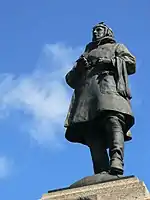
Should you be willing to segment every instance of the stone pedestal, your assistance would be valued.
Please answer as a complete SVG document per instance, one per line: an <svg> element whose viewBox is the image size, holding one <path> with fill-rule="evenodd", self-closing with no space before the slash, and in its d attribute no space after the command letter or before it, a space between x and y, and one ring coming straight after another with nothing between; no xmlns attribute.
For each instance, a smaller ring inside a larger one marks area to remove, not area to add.
<svg viewBox="0 0 150 200"><path fill-rule="evenodd" d="M130 177L126 178L122 178L117 180L100 183L85 186L72 188L70 187L62 189L50 191L46 195L45 193L41 199L42 200L150 200L150 195L144 183L137 178L135 177Z"/></svg>

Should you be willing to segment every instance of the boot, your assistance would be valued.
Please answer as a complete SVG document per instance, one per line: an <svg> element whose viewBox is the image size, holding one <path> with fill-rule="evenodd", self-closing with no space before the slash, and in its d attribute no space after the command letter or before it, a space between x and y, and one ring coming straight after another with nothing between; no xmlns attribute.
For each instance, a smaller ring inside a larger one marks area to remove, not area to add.
<svg viewBox="0 0 150 200"><path fill-rule="evenodd" d="M124 152L124 135L122 127L122 125L119 120L117 116L111 116L107 121L107 128L108 140L109 148L110 166L110 174L117 175L123 175L123 170L124 162L123 164Z"/></svg>
<svg viewBox="0 0 150 200"><path fill-rule="evenodd" d="M90 150L93 164L94 174L102 173L106 173L109 172L109 158L106 150L102 150L99 145L97 149L97 151L95 147L91 147ZM95 143L94 145L96 145Z"/></svg>
<svg viewBox="0 0 150 200"><path fill-rule="evenodd" d="M99 127L100 121L99 123L99 119L95 121L94 121L92 125L88 129L88 131L85 138L86 145L89 147L92 159L93 166L94 172L94 174L103 173L109 173L109 155L108 157L106 142L103 136L105 135L105 131L104 133L102 127Z"/></svg>
<svg viewBox="0 0 150 200"><path fill-rule="evenodd" d="M109 158L106 147L105 146L102 138L98 138L93 136L93 137L88 138L87 136L86 143L88 147L89 147L92 159L93 167L94 171L94 175L95 174L106 172L109 172Z"/></svg>

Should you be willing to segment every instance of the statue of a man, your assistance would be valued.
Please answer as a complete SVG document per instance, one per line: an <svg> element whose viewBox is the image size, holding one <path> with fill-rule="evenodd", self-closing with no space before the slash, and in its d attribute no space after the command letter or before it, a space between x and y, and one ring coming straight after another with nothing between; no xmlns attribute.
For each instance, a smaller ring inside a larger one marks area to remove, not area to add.
<svg viewBox="0 0 150 200"><path fill-rule="evenodd" d="M135 58L124 45L116 42L112 30L102 22L93 27L92 35L93 34L92 42L87 45L83 54L79 58L72 69L66 74L66 81L69 86L74 89L74 91L65 124L66 132L65 136L69 141L81 143L88 146L90 149L93 163L94 173L108 173L114 175L122 175L124 163L123 161L124 155L124 141L131 140L131 135L129 129L134 125L134 117L131 110L130 102L131 96L128 85L128 75L134 74L136 66ZM107 149L109 149L109 156L108 158Z"/></svg>

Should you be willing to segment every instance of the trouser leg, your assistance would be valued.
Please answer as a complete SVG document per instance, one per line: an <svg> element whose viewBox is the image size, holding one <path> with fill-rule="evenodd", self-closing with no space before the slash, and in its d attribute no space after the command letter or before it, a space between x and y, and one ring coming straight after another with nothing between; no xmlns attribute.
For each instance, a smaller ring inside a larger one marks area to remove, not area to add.
<svg viewBox="0 0 150 200"><path fill-rule="evenodd" d="M92 128L93 132L90 132L89 136L86 138L86 142L90 150L91 155L92 159L94 172L95 174L103 172L108 172L109 170L109 158L108 156L106 147L104 139L101 136L100 138L100 134L95 131L93 130L96 129L96 126L92 126L94 127ZM95 132L95 134L93 133Z"/></svg>
<svg viewBox="0 0 150 200"><path fill-rule="evenodd" d="M97 145L95 141L94 144L91 145L90 148L91 155L92 159L94 172L95 174L103 172L108 172L109 170L109 160L107 152L107 150L103 148L104 147L99 144L101 143L97 143Z"/></svg>
<svg viewBox="0 0 150 200"><path fill-rule="evenodd" d="M110 116L107 118L106 129L108 136L107 135L109 149L110 163L110 173L113 174L123 174L123 170L124 162L123 164L124 152L124 139L123 124L124 126L123 120L120 120L120 116L123 117L123 115L113 115L115 116Z"/></svg>

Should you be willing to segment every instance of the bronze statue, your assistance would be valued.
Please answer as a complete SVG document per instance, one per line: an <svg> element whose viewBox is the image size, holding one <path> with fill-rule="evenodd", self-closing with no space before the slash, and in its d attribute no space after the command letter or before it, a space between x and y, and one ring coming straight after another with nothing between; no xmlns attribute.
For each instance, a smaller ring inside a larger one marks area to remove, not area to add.
<svg viewBox="0 0 150 200"><path fill-rule="evenodd" d="M74 91L65 124L66 130L65 138L71 142L77 142L86 145L90 148L93 164L94 172L95 174L102 173L107 173L113 175L123 175L124 142L132 139L129 129L133 126L134 122L134 116L133 116L130 104L131 94L128 85L128 75L135 74L136 66L135 58L124 45L116 42L112 30L102 22L93 27L93 36L92 41L87 45L83 54L79 58L72 69L66 74L66 81L69 86L74 89ZM107 149L109 149L109 156L108 158Z"/></svg>

